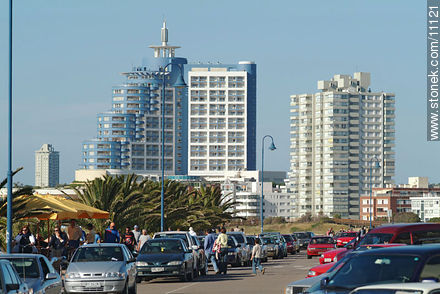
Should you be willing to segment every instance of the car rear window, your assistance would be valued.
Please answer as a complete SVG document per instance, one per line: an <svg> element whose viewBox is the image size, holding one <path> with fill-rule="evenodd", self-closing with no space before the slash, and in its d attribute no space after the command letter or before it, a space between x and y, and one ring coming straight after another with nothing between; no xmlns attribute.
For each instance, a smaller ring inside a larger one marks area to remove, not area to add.
<svg viewBox="0 0 440 294"><path fill-rule="evenodd" d="M326 237L322 237L318 238L312 238L310 242L310 244L333 244L334 242L332 238Z"/></svg>
<svg viewBox="0 0 440 294"><path fill-rule="evenodd" d="M357 233L355 232L344 232L340 234L340 237L356 237Z"/></svg>
<svg viewBox="0 0 440 294"><path fill-rule="evenodd" d="M369 233L360 241L359 245L383 244L390 241L393 236L393 234L385 233Z"/></svg>
<svg viewBox="0 0 440 294"><path fill-rule="evenodd" d="M237 241L239 243L245 243L245 241L243 235L239 234L227 234L230 235L234 236L234 237Z"/></svg>
<svg viewBox="0 0 440 294"><path fill-rule="evenodd" d="M283 236L287 242L292 242L293 240L293 238L289 235L283 235Z"/></svg>
<svg viewBox="0 0 440 294"><path fill-rule="evenodd" d="M305 239L310 238L308 234L304 233L296 233L294 234L298 237L297 238L301 239Z"/></svg>

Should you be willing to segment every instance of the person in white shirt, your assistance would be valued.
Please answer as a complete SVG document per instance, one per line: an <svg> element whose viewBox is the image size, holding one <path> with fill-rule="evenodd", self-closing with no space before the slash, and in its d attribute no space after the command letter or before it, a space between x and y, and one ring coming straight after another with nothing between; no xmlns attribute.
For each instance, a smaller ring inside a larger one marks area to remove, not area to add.
<svg viewBox="0 0 440 294"><path fill-rule="evenodd" d="M139 238L139 242L136 244L138 244L137 246L137 250L139 253L142 248L143 244L147 241L151 239L150 235L147 234L147 230L143 229L142 232L142 233Z"/></svg>
<svg viewBox="0 0 440 294"><path fill-rule="evenodd" d="M252 266L253 274L257 275L256 268L258 267L262 274L264 275L265 271L265 269L261 264L262 252L262 248L260 244L260 239L258 238L255 239L255 244L252 251L252 255L251 258L252 262Z"/></svg>
<svg viewBox="0 0 440 294"><path fill-rule="evenodd" d="M192 236L196 237L197 235L195 231L194 231L192 227L190 227L189 230L189 234Z"/></svg>

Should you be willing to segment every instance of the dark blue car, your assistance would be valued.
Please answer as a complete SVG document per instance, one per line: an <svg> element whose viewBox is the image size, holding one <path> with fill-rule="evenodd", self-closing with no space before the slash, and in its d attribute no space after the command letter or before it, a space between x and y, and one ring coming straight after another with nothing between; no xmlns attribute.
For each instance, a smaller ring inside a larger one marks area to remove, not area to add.
<svg viewBox="0 0 440 294"><path fill-rule="evenodd" d="M185 243L182 239L172 238L160 238L149 240L143 245L136 260L137 276L137 282L141 282L143 279L147 280L158 277L178 277L183 281L191 281L193 278L193 251L187 247Z"/></svg>
<svg viewBox="0 0 440 294"><path fill-rule="evenodd" d="M369 250L349 256L343 265L331 275L324 278L317 284L308 289L308 293L347 293L360 286L383 283L398 283L427 281L440 282L440 245L433 245L405 246L393 247L373 250Z"/></svg>

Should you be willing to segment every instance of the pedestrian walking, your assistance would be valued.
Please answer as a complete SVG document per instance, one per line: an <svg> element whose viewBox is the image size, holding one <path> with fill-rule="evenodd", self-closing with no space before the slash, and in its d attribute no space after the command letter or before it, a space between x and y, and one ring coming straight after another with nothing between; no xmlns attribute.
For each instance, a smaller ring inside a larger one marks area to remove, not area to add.
<svg viewBox="0 0 440 294"><path fill-rule="evenodd" d="M220 246L219 263L219 269L220 273L226 274L227 272L227 266L228 246L228 237L226 234L226 229L223 227L220 232L219 236L217 238L217 242Z"/></svg>
<svg viewBox="0 0 440 294"><path fill-rule="evenodd" d="M109 226L105 231L104 239L104 243L120 243L120 235L118 231L116 229L115 223L113 222L111 222Z"/></svg>
<svg viewBox="0 0 440 294"><path fill-rule="evenodd" d="M213 249L214 244L216 240L215 232L215 229L210 230L206 230L206 236L204 240L204 249L207 261L207 265L209 261L211 261L215 274L219 274L219 271L216 260L216 255ZM208 271L208 267L206 267L207 272Z"/></svg>
<svg viewBox="0 0 440 294"><path fill-rule="evenodd" d="M139 225L134 225L134 229L132 231L134 235L136 243L137 244L139 243L139 239L141 235L141 232L138 226Z"/></svg>
<svg viewBox="0 0 440 294"><path fill-rule="evenodd" d="M130 251L134 251L135 245L137 244L135 238L134 234L131 230L130 232L130 227L126 227L125 232L122 239L122 243L126 245Z"/></svg>
<svg viewBox="0 0 440 294"><path fill-rule="evenodd" d="M139 238L138 246L137 247L137 251L139 251L140 252L144 243L149 240L151 239L150 235L147 234L147 230L143 228L142 233Z"/></svg>
<svg viewBox="0 0 440 294"><path fill-rule="evenodd" d="M263 256L262 253L262 248L260 244L260 239L258 238L255 239L255 244L253 248L252 253L251 259L252 261L252 268L253 274L257 275L256 268L258 267L262 274L264 275L265 271L265 269L261 264L261 260Z"/></svg>

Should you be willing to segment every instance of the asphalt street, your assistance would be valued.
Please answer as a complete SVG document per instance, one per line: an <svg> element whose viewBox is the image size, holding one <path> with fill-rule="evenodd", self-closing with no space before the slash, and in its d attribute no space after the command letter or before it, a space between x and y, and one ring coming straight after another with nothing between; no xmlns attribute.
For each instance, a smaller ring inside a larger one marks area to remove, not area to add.
<svg viewBox="0 0 440 294"><path fill-rule="evenodd" d="M301 251L298 255L290 255L286 258L279 260L275 260L269 259L264 265L266 271L264 275L260 273L256 276L252 275L252 271L251 267L246 267L228 268L228 275L214 275L211 268L207 276L198 277L191 282L181 282L177 279L169 278L156 279L151 281L138 284L138 293L147 293L151 294L160 293L186 294L209 293L225 293L229 294L234 293L250 293L254 294L263 293L283 293L287 284L293 281L304 278L311 267L320 264L317 257L310 260L306 259L305 251Z"/></svg>

